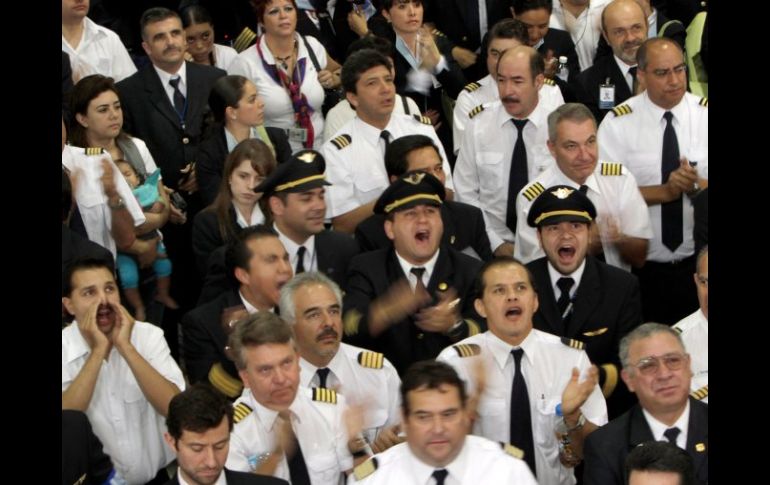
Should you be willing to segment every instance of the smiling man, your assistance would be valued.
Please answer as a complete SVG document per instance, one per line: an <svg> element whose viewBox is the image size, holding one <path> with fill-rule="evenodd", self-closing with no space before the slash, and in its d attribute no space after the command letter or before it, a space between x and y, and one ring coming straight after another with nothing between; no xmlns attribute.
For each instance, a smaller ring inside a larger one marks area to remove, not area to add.
<svg viewBox="0 0 770 485"><path fill-rule="evenodd" d="M571 469L578 462L559 461L559 443L553 431L557 420L564 419L574 453L580 459L584 438L597 427L607 422L606 404L597 383L598 371L575 341L533 329L533 316L538 308L538 296L527 268L513 258L498 258L485 264L478 274L476 308L487 320L488 331L468 338L442 351L438 359L452 365L468 386L469 392L478 402L477 417L474 423L474 434L498 441L510 443L523 450L523 457L540 483L572 485L576 479ZM558 405L564 418L556 415Z"/></svg>

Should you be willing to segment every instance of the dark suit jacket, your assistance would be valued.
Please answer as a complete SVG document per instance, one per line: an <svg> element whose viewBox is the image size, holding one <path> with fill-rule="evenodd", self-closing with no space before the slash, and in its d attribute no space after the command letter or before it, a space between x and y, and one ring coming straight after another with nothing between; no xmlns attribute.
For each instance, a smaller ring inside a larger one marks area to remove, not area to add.
<svg viewBox="0 0 770 485"><path fill-rule="evenodd" d="M62 115L65 125L69 126L71 117L70 108L70 94L73 88L73 80L70 60L68 54L63 51L61 52L62 62L62 83L61 87L62 103Z"/></svg>
<svg viewBox="0 0 770 485"><path fill-rule="evenodd" d="M484 262L493 258L482 213L479 208L461 202L445 201L441 208L441 212L444 229L441 244L462 251L470 246ZM384 226L385 216L380 214L374 214L365 220L356 227L355 235L362 252L392 247L392 243L385 233Z"/></svg>
<svg viewBox="0 0 770 485"><path fill-rule="evenodd" d="M93 484L98 485L106 482L113 470L113 465L109 456L104 453L101 442L93 432L87 417L83 412L72 410L62 410L61 418L62 432L62 485L69 485L77 483L85 485ZM84 476L84 481L78 481Z"/></svg>
<svg viewBox="0 0 770 485"><path fill-rule="evenodd" d="M240 472L224 469L226 480L228 485L288 485L288 482L282 479L263 475L257 475L253 473ZM180 485L176 475L175 477L168 481L165 485Z"/></svg>
<svg viewBox="0 0 770 485"><path fill-rule="evenodd" d="M437 29L445 34L453 44L474 51L479 48L481 39L475 39L470 33L465 21L467 17L467 0L427 0L422 3L425 7L424 14L424 22L433 22ZM486 0L487 14L487 30L491 29L494 24L503 19L510 18L509 2L505 0Z"/></svg>
<svg viewBox="0 0 770 485"><path fill-rule="evenodd" d="M197 158L197 178L204 205L208 207L214 200L219 190L225 162L228 152L224 129L220 124L212 130L209 136L200 143ZM284 130L272 127L266 127L267 134L275 149L277 163L282 163L288 160L292 154L287 135Z"/></svg>
<svg viewBox="0 0 770 485"><path fill-rule="evenodd" d="M624 465L627 454L638 444L653 440L652 433L640 406L636 405L626 413L590 434L584 443L584 466L583 485L627 485ZM690 397L690 412L686 450L693 457L696 480L697 484L706 484L708 480L708 405Z"/></svg>
<svg viewBox="0 0 770 485"><path fill-rule="evenodd" d="M568 59L567 63L568 73L568 82L572 82L580 72L580 66L574 43L569 33L566 31L550 27L543 40L543 44L537 49L544 57L550 49L553 53L553 57L557 58L565 55Z"/></svg>
<svg viewBox="0 0 770 485"><path fill-rule="evenodd" d="M165 184L175 190L181 175L179 171L189 163L196 160L197 148L202 133L204 116L208 110L207 100L213 83L227 73L219 68L186 62L187 88L187 109L183 124L169 99L153 66L148 65L117 84L124 116L124 129L131 134L143 140L147 145L161 171Z"/></svg>
<svg viewBox="0 0 770 485"><path fill-rule="evenodd" d="M375 299L386 292L393 283L406 278L393 249L382 249L359 255L351 261L348 273L348 280L344 302L346 327L352 317L351 310L361 316L356 334L346 332L344 340L352 344L384 353L401 375L411 363L421 360L434 358L446 347L454 343L450 338L439 333L424 332L417 327L411 317L392 325L375 339L368 332L367 319L369 304ZM455 289L461 299L461 314L466 318L470 318L480 324L482 332L487 329L473 307L474 280L482 263L476 259L444 246L440 251L433 273L427 287L428 292L437 300L439 284L443 283ZM461 338L465 338L468 334L466 329Z"/></svg>
<svg viewBox="0 0 770 485"><path fill-rule="evenodd" d="M588 255L580 283L575 293L573 310L566 330L562 323L548 269L547 257L543 257L526 264L532 273L539 297L539 307L533 318L534 328L556 335L568 337L584 342L586 351L591 361L598 366L613 364L619 376L621 367L618 355L619 340L642 322L639 283L635 275L599 261ZM626 411L635 401L623 383L616 381L617 386L607 402L613 418ZM606 369L600 368L600 386L606 382Z"/></svg>
<svg viewBox="0 0 770 485"><path fill-rule="evenodd" d="M196 266L200 275L203 276L206 274L210 258L214 251L225 244L220 231L219 224L219 220L216 212L212 210L204 210L195 215L193 222L192 235L192 248L195 255ZM232 224L236 225L237 216L233 207L228 211Z"/></svg>
<svg viewBox="0 0 770 485"><path fill-rule="evenodd" d="M597 121L597 125L601 122L603 118L610 109L602 110L599 109L599 86L605 83L608 77L611 83L615 86L615 106L620 105L632 96L631 90L628 86L627 82L616 62L614 56L606 56L596 60L591 67L579 74L573 85L578 101L586 105L593 113Z"/></svg>

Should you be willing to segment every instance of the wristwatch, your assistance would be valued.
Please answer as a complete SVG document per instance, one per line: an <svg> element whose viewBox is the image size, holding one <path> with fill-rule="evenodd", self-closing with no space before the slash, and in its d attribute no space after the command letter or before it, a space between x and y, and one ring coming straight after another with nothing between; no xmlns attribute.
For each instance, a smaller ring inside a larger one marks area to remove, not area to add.
<svg viewBox="0 0 770 485"><path fill-rule="evenodd" d="M112 202L109 198L107 202L108 207L112 210L119 210L125 208L126 206L122 197L118 197L117 202Z"/></svg>
<svg viewBox="0 0 770 485"><path fill-rule="evenodd" d="M581 429L584 425L586 421L585 415L581 412L577 423L574 427L570 427L565 418L562 418L563 420L568 433Z"/></svg>

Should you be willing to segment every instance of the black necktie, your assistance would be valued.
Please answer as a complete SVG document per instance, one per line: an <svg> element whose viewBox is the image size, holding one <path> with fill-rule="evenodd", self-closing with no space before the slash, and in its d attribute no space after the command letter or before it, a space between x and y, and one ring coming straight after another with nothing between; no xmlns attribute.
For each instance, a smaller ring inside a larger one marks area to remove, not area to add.
<svg viewBox="0 0 770 485"><path fill-rule="evenodd" d="M515 371L513 380L511 396L510 435L510 443L524 451L524 459L530 468L533 474L536 474L534 450L530 407L527 388L521 369L521 362L524 351L520 348L512 350L512 354L515 362Z"/></svg>
<svg viewBox="0 0 770 485"><path fill-rule="evenodd" d="M683 206L681 194L677 199L661 204L662 228L662 242L670 251L674 252L681 244L683 240ZM662 183L665 184L668 180L671 172L676 170L679 166L680 162L679 158L680 156L677 136L672 123L672 113L668 111L663 114L666 121L663 137L662 164Z"/></svg>
<svg viewBox="0 0 770 485"><path fill-rule="evenodd" d="M416 276L417 282L415 286L415 290L414 291L415 295L421 294L428 295L427 289L423 281L423 275L426 270L424 267L411 267L410 272Z"/></svg>
<svg viewBox="0 0 770 485"><path fill-rule="evenodd" d="M326 368L319 368L316 372L319 378L319 387L324 388L328 387L326 385L327 378L330 372L330 369Z"/></svg>
<svg viewBox="0 0 770 485"><path fill-rule="evenodd" d="M391 135L389 131L385 130L383 130L380 134L380 138L384 141L385 151L386 153L390 143L390 139Z"/></svg>
<svg viewBox="0 0 770 485"><path fill-rule="evenodd" d="M305 272L304 263L304 257L306 250L305 246L300 246L297 251L297 262L296 267L295 274L299 274Z"/></svg>
<svg viewBox="0 0 770 485"><path fill-rule="evenodd" d="M185 97L179 89L179 84L182 78L180 77L169 79L169 83L173 88L173 101L174 107L178 114L179 114L180 118L184 118L185 102Z"/></svg>
<svg viewBox="0 0 770 485"><path fill-rule="evenodd" d="M588 188L588 186L584 184L579 187L579 192L583 194L587 194Z"/></svg>
<svg viewBox="0 0 770 485"><path fill-rule="evenodd" d="M556 284L561 291L560 297L557 301L557 306L559 310L559 313L562 318L562 320L566 320L565 312L571 300L570 295L570 290L574 284L574 279L570 277L560 277Z"/></svg>
<svg viewBox="0 0 770 485"><path fill-rule="evenodd" d="M527 119L521 120L511 119L518 131L517 139L514 146L509 175L508 197L507 202L506 225L515 235L517 218L516 209L516 197L520 190L526 185L528 180L527 157L523 136L523 129L528 121Z"/></svg>
<svg viewBox="0 0 770 485"><path fill-rule="evenodd" d="M466 14L465 19L468 30L469 43L474 46L479 45L481 36L480 33L479 4L479 0L465 0L466 4Z"/></svg>
<svg viewBox="0 0 770 485"><path fill-rule="evenodd" d="M634 67L629 68L629 73L632 77L632 82L631 93L633 97L636 93L636 91L638 83L636 75L637 73L637 66L632 66Z"/></svg>
<svg viewBox="0 0 770 485"><path fill-rule="evenodd" d="M664 431L664 435L668 440L671 444L677 445L677 438L681 431L678 427L672 427L674 428L669 428Z"/></svg>
<svg viewBox="0 0 770 485"><path fill-rule="evenodd" d="M289 418L287 417L289 421L289 426L288 430L290 434L290 439L295 443L295 451L292 457L288 461L291 485L311 485L309 475L300 444L295 434Z"/></svg>
<svg viewBox="0 0 770 485"><path fill-rule="evenodd" d="M436 469L432 474L436 481L436 485L444 485L448 472L446 469Z"/></svg>

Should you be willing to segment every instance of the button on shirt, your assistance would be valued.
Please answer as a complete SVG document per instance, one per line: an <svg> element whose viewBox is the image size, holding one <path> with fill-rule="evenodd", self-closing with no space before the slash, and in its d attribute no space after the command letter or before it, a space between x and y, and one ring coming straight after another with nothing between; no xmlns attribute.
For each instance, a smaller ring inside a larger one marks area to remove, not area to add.
<svg viewBox="0 0 770 485"><path fill-rule="evenodd" d="M674 424L669 426L655 419L648 411L643 408L643 413L647 422L650 427L654 440L659 441L664 441L668 442L669 440L664 434L667 429L675 427L679 428L680 432L677 436L676 441L677 446L682 449L686 449L690 408L690 402L688 400L684 411Z"/></svg>
<svg viewBox="0 0 770 485"><path fill-rule="evenodd" d="M481 86L474 91L462 90L458 96L453 112L453 129L454 151L456 155L459 151L466 125L471 121L469 113L477 106L499 100L499 93L496 81L490 74L476 82ZM539 90L539 103L543 104L549 113L565 103L559 86L544 83Z"/></svg>
<svg viewBox="0 0 770 485"><path fill-rule="evenodd" d="M92 397L86 413L95 433L103 443L105 452L111 457L117 471L131 484L143 484L155 477L159 469L174 460L174 454L164 441L163 434L166 430L164 417L157 412L146 398L127 363L113 346L107 360L102 362ZM185 382L181 371L171 355L161 328L138 320L132 329L131 342L144 359L159 373L181 390L185 390ZM62 331L62 393L70 386L88 360L91 350L79 330L76 320Z"/></svg>
<svg viewBox="0 0 770 485"><path fill-rule="evenodd" d="M383 130L368 124L357 117L344 125L334 136L346 134L352 138L350 144L339 150L330 140L324 143L322 152L326 161L326 178L332 185L326 188L327 216L331 218L344 214L377 199L390 184L385 167L380 134ZM430 137L438 148L443 162L443 168L446 175L446 188L454 190L450 166L443 148L433 127L422 123L410 116L393 114L385 128L391 135L391 141L406 135L421 134Z"/></svg>
<svg viewBox="0 0 770 485"><path fill-rule="evenodd" d="M587 196L595 205L597 212L597 221L606 263L630 272L630 265L624 261L615 245L607 241L607 231L602 229L607 220L613 220L617 225L619 230L625 235L650 240L653 236L648 207L643 198L633 175L624 166L620 175L601 175L602 161L599 161L594 172L584 182L588 187ZM530 201L524 194L527 188L537 182L547 189L556 185L566 185L579 189L580 185L570 179L555 164L533 180L517 195L516 204L518 216L514 257L525 263L546 256L537 239L537 229L529 226L526 221L531 207L535 199Z"/></svg>
<svg viewBox="0 0 770 485"><path fill-rule="evenodd" d="M368 350L341 342L338 351L326 367L331 371L327 378L327 386L344 395L349 406L366 404L364 420L364 435L370 445L382 429L392 426L400 422L400 379L394 367L388 360L383 358L383 367L379 369L363 367L358 361L358 355ZM317 372L318 368L303 358L300 358L300 384L302 388L319 386Z"/></svg>
<svg viewBox="0 0 770 485"><path fill-rule="evenodd" d="M69 54L73 75L79 79L92 74L100 74L114 78L116 83L134 74L137 69L118 35L113 31L95 23L87 16L83 21L83 34L77 48L73 48L62 35L61 50Z"/></svg>
<svg viewBox="0 0 770 485"><path fill-rule="evenodd" d="M502 104L498 101L471 119L467 125L454 171L456 194L456 200L479 207L483 213L491 246L493 250L505 241L514 242L514 235L506 225L506 218L508 198L508 186L512 155L518 132L509 115ZM529 180L531 181L555 163L547 147L548 130L547 125L548 108L538 102L537 108L528 116L529 123L523 129L527 160Z"/></svg>
<svg viewBox="0 0 770 485"><path fill-rule="evenodd" d="M443 485L488 484L536 485L537 482L524 462L505 453L499 443L478 436L468 435L465 439L462 449L456 458L443 468L448 472ZM349 483L372 485L432 485L436 483L432 475L436 468L425 463L416 458L410 449L408 443L404 442L394 446L377 455L378 466L374 472L359 482L351 475Z"/></svg>
<svg viewBox="0 0 770 485"><path fill-rule="evenodd" d="M686 317L673 327L681 332L681 337L685 347L686 352L690 354L691 368L693 375L691 379L691 390L695 391L703 387L708 385L708 320L699 308L692 314ZM702 401L708 404L708 395Z"/></svg>
<svg viewBox="0 0 770 485"><path fill-rule="evenodd" d="M577 367L583 375L589 369L591 364L585 351L570 348L562 343L559 337L533 329L520 345L524 350L522 370L527 386L531 410L537 477L540 483L570 485L576 483L573 471L561 465L558 455L558 444L553 431L557 419L555 409L570 378L572 368ZM482 359L486 365L487 384L477 410L479 416L474 425L474 434L496 441L509 442L511 388L515 369L511 351L513 347L488 331L465 339L459 344L477 344L482 348L479 357L462 358L452 346L443 350L436 359L451 364L467 384L469 396L475 391L476 382L472 379L474 359ZM597 384L581 409L587 420L599 426L607 423L606 403Z"/></svg>
<svg viewBox="0 0 770 485"><path fill-rule="evenodd" d="M346 399L338 394L336 404L312 401L312 389L300 388L294 401L289 408L292 415L292 426L302 450L312 485L326 485L338 483L341 473L352 468L353 459L347 448L347 432L344 425L343 414ZM231 470L249 472L255 470L259 455L274 451L278 413L259 404L249 389L245 389L242 395L236 402L236 407L241 401L254 410L235 425L231 434L230 446L226 467ZM284 457L273 475L286 480L290 479L288 464Z"/></svg>
<svg viewBox="0 0 770 485"><path fill-rule="evenodd" d="M666 111L653 103L645 92L626 100L633 112L619 117L610 112L602 122L598 131L599 154L601 159L622 163L634 176L639 187L659 185L663 183L661 169L661 158L663 143L663 132L666 122L663 116ZM673 124L676 131L680 154L689 160L698 162L697 169L699 178L708 179L708 108L699 105L700 98L686 92L681 102L670 110L673 114ZM689 197L683 194L683 243L672 253L661 241L661 204L648 206L650 220L654 235L649 244L647 259L658 262L677 261L694 254L693 225L693 207Z"/></svg>

